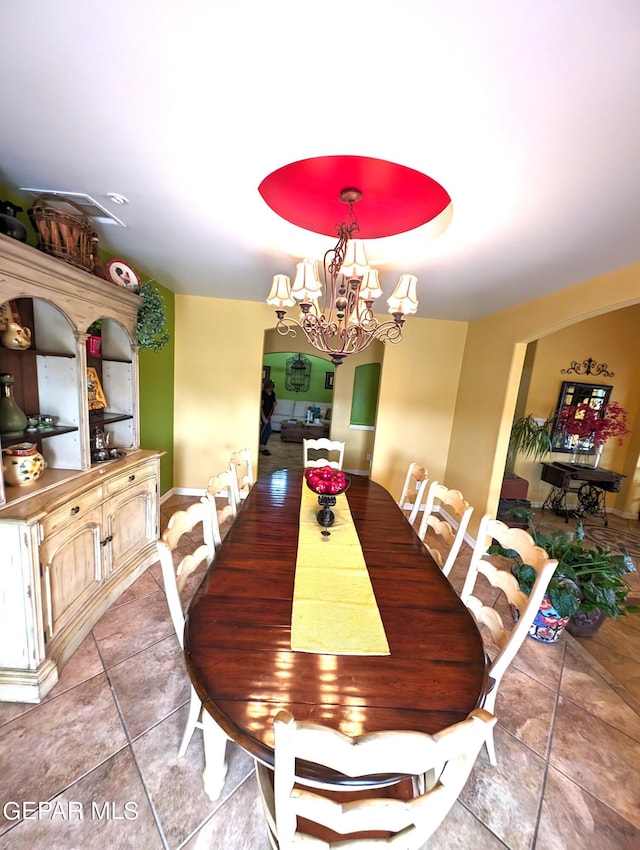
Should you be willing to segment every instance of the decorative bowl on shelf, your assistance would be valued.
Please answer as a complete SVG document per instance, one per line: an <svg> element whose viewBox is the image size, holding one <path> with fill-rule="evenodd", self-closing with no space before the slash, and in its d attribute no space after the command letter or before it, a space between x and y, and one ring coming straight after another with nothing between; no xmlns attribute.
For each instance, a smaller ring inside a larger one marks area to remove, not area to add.
<svg viewBox="0 0 640 850"><path fill-rule="evenodd" d="M39 424L38 426L40 430L50 430L54 428L56 424L58 417L56 416L43 414L39 416Z"/></svg>
<svg viewBox="0 0 640 850"><path fill-rule="evenodd" d="M330 533L327 529L335 523L335 516L331 509L336 503L336 496L346 491L350 484L350 478L341 471L327 465L319 467L309 467L304 473L307 487L318 495L318 502L322 509L317 514L317 521L323 528L322 534L328 537Z"/></svg>

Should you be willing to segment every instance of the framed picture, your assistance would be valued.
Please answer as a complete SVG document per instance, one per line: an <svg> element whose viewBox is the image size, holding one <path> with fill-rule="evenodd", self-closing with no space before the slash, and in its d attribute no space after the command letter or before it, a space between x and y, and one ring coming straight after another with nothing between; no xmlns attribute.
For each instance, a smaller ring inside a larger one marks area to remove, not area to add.
<svg viewBox="0 0 640 850"><path fill-rule="evenodd" d="M107 404L106 400L97 371L94 367L87 367L88 406L90 410L97 410L106 408Z"/></svg>
<svg viewBox="0 0 640 850"><path fill-rule="evenodd" d="M271 367L266 365L263 365L262 376L262 381L263 383L270 378L270 375Z"/></svg>
<svg viewBox="0 0 640 850"><path fill-rule="evenodd" d="M325 372L325 389L334 390L334 372Z"/></svg>

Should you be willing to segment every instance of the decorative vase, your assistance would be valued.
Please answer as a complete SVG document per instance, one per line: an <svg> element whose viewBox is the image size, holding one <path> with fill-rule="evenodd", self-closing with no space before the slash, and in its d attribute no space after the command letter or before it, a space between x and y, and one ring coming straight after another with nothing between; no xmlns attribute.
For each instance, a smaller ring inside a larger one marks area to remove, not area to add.
<svg viewBox="0 0 640 850"><path fill-rule="evenodd" d="M15 486L22 486L32 483L40 477L46 465L42 454L37 450L34 443L21 443L2 450L4 480L6 485Z"/></svg>
<svg viewBox="0 0 640 850"><path fill-rule="evenodd" d="M597 468L599 465L604 446L603 444L601 445L595 445L595 453L593 457L593 465L592 463L593 468Z"/></svg>
<svg viewBox="0 0 640 850"><path fill-rule="evenodd" d="M23 242L27 242L27 231L25 225L17 219L16 214L22 211L22 208L8 201L0 200L0 233Z"/></svg>
<svg viewBox="0 0 640 850"><path fill-rule="evenodd" d="M579 638L584 637L593 637L597 632L607 616L605 612L598 608L591 611L583 611L579 610L570 618L566 628L569 633L575 637Z"/></svg>
<svg viewBox="0 0 640 850"><path fill-rule="evenodd" d="M31 343L31 329L20 326L17 322L8 321L5 329L2 333L0 338L4 346L13 350L24 350L30 347Z"/></svg>
<svg viewBox="0 0 640 850"><path fill-rule="evenodd" d="M15 401L13 397L13 389L14 379L12 375L7 373L0 373L0 435L13 436L21 434L27 427L27 418Z"/></svg>
<svg viewBox="0 0 640 850"><path fill-rule="evenodd" d="M541 642L551 643L557 641L570 619L569 617L561 617L553 606L549 597L545 594L540 608L529 630L529 636Z"/></svg>

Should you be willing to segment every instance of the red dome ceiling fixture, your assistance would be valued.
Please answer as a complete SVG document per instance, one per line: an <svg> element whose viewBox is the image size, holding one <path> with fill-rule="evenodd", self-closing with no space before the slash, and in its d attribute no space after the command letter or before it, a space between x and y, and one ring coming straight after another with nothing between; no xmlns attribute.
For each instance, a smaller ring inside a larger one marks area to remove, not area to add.
<svg viewBox="0 0 640 850"><path fill-rule="evenodd" d="M412 230L433 220L451 204L451 198L444 188L430 177L414 169L384 160L369 157L336 155L310 158L285 165L268 175L260 184L258 189L263 199L274 212L291 223L307 230L329 236L336 236L338 225L346 219L348 199L342 197L345 190L359 194L357 198L351 194L351 202L357 202L358 238L367 239L386 237Z"/></svg>

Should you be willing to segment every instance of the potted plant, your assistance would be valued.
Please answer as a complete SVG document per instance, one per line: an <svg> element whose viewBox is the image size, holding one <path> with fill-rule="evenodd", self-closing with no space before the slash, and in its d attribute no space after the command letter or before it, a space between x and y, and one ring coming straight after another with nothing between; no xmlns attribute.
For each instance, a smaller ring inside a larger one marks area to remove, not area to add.
<svg viewBox="0 0 640 850"><path fill-rule="evenodd" d="M544 548L550 557L558 560L558 566L547 588L547 598L534 625L532 636L545 642L555 641L564 627L576 636L592 636L607 617L614 619L621 615L640 612L640 607L626 603L632 587L624 577L628 572L635 572L633 561L625 550L614 552L607 546L585 547L583 526L579 522L574 532L540 532L531 525L529 512L530 531L536 544ZM512 570L522 591L528 595L536 578L535 570L528 565L516 562ZM500 547L492 547L492 552L513 557L515 553L500 551Z"/></svg>
<svg viewBox="0 0 640 850"><path fill-rule="evenodd" d="M513 526L527 527L527 523L518 520L512 510L516 507L529 507L528 497L528 482L514 473L515 458L518 454L538 460L543 458L551 449L551 435L553 423L553 416L546 419L535 417L530 413L515 418L512 424L498 512L498 518Z"/></svg>
<svg viewBox="0 0 640 850"><path fill-rule="evenodd" d="M507 470L512 471L517 454L521 454L526 457L530 457L534 460L541 460L551 449L551 435L554 417L544 419L528 414L514 419L511 429L507 459Z"/></svg>
<svg viewBox="0 0 640 850"><path fill-rule="evenodd" d="M169 340L169 335L166 329L167 320L164 302L160 294L151 281L145 281L138 287L138 293L142 298L142 303L139 308L136 335L139 347L157 351L164 347Z"/></svg>

